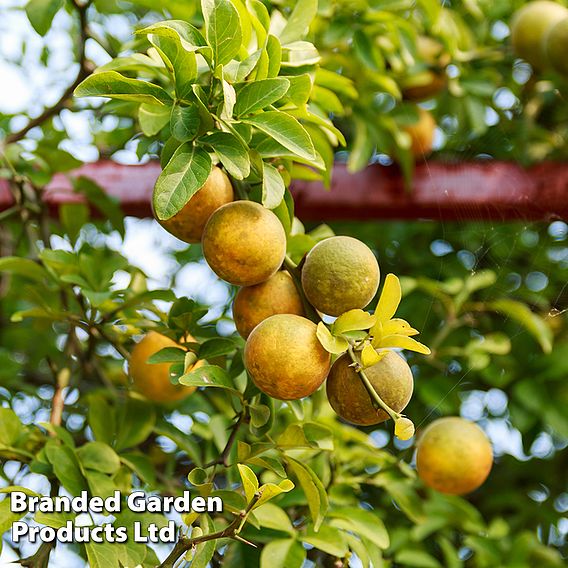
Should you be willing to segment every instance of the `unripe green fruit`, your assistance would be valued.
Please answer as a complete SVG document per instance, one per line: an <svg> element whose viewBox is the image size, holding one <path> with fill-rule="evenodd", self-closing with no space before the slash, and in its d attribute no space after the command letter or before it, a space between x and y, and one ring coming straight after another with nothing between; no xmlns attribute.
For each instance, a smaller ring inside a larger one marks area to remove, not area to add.
<svg viewBox="0 0 568 568"><path fill-rule="evenodd" d="M338 236L326 239L320 242L307 254L301 277L303 289L309 302L322 313L333 316L338 316L349 310L366 307L374 296L378 288L380 275L378 263L372 251L363 243L355 238L343 236Z"/></svg>
<svg viewBox="0 0 568 568"><path fill-rule="evenodd" d="M551 27L568 16L568 9L558 3L547 0L539 0L528 3L519 9L513 16L511 23L511 38L513 47L516 54L527 61L536 69L543 69L548 64L544 50L544 40Z"/></svg>

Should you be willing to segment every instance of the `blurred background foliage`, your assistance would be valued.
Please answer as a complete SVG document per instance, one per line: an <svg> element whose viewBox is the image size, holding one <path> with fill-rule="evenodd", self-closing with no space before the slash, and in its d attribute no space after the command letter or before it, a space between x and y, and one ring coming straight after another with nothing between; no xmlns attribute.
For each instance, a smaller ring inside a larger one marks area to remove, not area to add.
<svg viewBox="0 0 568 568"><path fill-rule="evenodd" d="M410 355L417 391L407 411L420 430L437 415L460 414L481 424L493 441L497 461L486 485L466 499L441 496L417 483L412 467L412 443L393 442L390 427L360 429L337 422L322 396L293 405L277 402L269 423L249 424L231 458L251 465L263 481L279 480L283 462L294 480L292 457L306 462L320 482L306 481L261 512L243 536L259 543L272 542L272 556L238 542L214 552L202 549L195 565L249 566L300 566L305 558L323 567L346 555L352 565L513 567L560 566L566 557L568 494L566 485L568 424L567 347L568 225L561 221L537 223L470 223L465 210L463 223L412 222L392 223L333 222L333 231L362 239L377 252L383 275L393 271L403 279L405 294L398 316L410 319L434 352L432 358ZM72 369L65 397L64 427L78 448L95 438L120 455L121 467L108 475L103 487L139 488L166 493L179 491L190 468L212 460L225 448L235 410L230 393L208 388L170 409L125 396L124 356L141 330L166 322L173 298L191 297L198 302L184 307L191 330L199 340L233 334L229 305L234 291L214 279L201 258L199 247L181 245L152 222L126 219L95 183L80 179L74 183L104 218L91 218L85 205L67 205L50 221L38 198L53 175L105 156L129 164L156 157L157 140L141 137L133 109L119 103L102 106L68 97L35 128L26 131L29 117L39 117L73 83L117 55L143 51L148 45L131 30L168 17L202 24L198 3L192 0L95 1L85 9L69 1L33 0L8 4L1 22L3 69L14 81L0 125L9 142L2 171L25 206L1 218L1 256L40 259L50 277L28 264L4 266L0 286L0 396L3 408L0 436L4 485L24 485L48 493L44 477L70 487L45 448L50 437L35 424L48 422L60 369ZM394 158L410 178L414 161L403 127L414 119L417 100L436 117L435 158L461 162L479 157L512 160L525 164L548 159L566 160L566 79L550 71L534 73L528 64L515 58L508 41L510 16L522 1L321 1L309 34L322 56L322 65L350 80L329 85L321 72L311 102L329 111L348 143L335 157L357 170L372 162L389 164ZM262 440L269 424L274 445L263 462L247 456L246 446ZM76 563L93 553L79 546L52 554L53 565ZM315 519L326 507L314 498L323 485L329 498L329 526L314 534ZM220 473L223 488L239 480L234 466ZM267 6L289 17L295 2L272 2ZM32 555L34 547L6 548L7 557ZM71 315L90 325L75 328L71 348L68 341ZM434 78L439 89L425 96L418 90ZM91 491L101 477L81 470ZM419 51L426 37L434 41L434 54ZM152 551L143 550L143 565L155 565ZM70 442L64 432L56 432L61 445ZM107 549L107 566L119 562Z"/></svg>

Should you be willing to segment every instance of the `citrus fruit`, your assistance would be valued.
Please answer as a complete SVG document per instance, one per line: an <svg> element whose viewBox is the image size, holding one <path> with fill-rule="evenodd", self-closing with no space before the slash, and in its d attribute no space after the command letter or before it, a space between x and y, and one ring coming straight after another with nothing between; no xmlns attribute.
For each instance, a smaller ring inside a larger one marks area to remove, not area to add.
<svg viewBox="0 0 568 568"><path fill-rule="evenodd" d="M308 396L317 390L327 376L330 366L330 355L321 345L316 334L316 325L306 318L292 314L278 314L265 319L253 329L246 342L244 354L245 367L259 389L270 396L282 400L293 400Z"/></svg>
<svg viewBox="0 0 568 568"><path fill-rule="evenodd" d="M367 306L374 296L378 288L380 275L378 263L372 251L363 243L355 238L344 236L329 237L315 245L307 255L302 270L301 276L302 286L308 300L316 309L325 314L333 316L338 316L349 310Z"/></svg>

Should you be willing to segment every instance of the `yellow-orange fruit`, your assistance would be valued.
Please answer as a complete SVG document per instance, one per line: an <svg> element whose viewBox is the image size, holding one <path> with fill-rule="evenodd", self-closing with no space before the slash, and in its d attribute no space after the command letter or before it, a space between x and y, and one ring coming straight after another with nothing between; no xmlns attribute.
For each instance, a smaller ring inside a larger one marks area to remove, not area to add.
<svg viewBox="0 0 568 568"><path fill-rule="evenodd" d="M418 475L426 485L443 493L458 495L463 495L473 491L483 484L490 472L493 461L493 456L491 444L484 432L474 423L460 417L445 417L434 421L427 427L419 438L417 444L416 463Z"/></svg>
<svg viewBox="0 0 568 568"><path fill-rule="evenodd" d="M431 113L426 110L419 107L418 109L419 117L417 122L405 126L403 130L411 136L411 149L412 155L416 158L420 158L429 155L432 150L436 123Z"/></svg>
<svg viewBox="0 0 568 568"><path fill-rule="evenodd" d="M237 201L223 206L213 213L206 225L202 238L203 254L211 269L221 278L232 284L243 286L251 286L268 280L282 265L286 251L286 236L283 226L273 212L252 201Z"/></svg>
<svg viewBox="0 0 568 568"><path fill-rule="evenodd" d="M558 3L548 0L539 0L527 3L515 12L511 21L511 39L514 51L520 57L524 59L537 69L546 68L547 60L544 51L545 47L544 42L549 30L558 22L568 17L568 9Z"/></svg>
<svg viewBox="0 0 568 568"><path fill-rule="evenodd" d="M317 390L327 376L330 366L330 354L323 348L316 335L316 325L306 318L291 314L277 314L266 319L254 328L247 340L244 353L245 366L257 387L262 391L272 397L283 400L299 399L310 395Z"/></svg>
<svg viewBox="0 0 568 568"><path fill-rule="evenodd" d="M372 251L362 242L355 238L344 236L338 236L325 239L314 246L307 255L301 274L302 286L308 300L316 309L325 314L333 316L338 316L349 310L367 306L374 296L378 288L380 275L378 263Z"/></svg>
<svg viewBox="0 0 568 568"><path fill-rule="evenodd" d="M177 214L166 220L157 220L166 230L179 239L188 243L200 243L204 228L209 218L219 207L233 201L234 197L233 188L227 175L218 167L214 167L202 188L197 191Z"/></svg>
<svg viewBox="0 0 568 568"><path fill-rule="evenodd" d="M336 360L331 369L326 384L327 396L334 411L343 419L354 424L363 425L371 425L380 423L390 418L383 409L376 410L368 392L355 369L350 366L352 362L348 354L344 354ZM365 369L365 373L374 388L384 402L396 412L401 412L407 405L411 398L413 391L413 378L410 368L404 359L393 351L386 354L378 363Z"/></svg>
<svg viewBox="0 0 568 568"><path fill-rule="evenodd" d="M167 347L180 347L180 345L171 339L157 332L149 331L141 341L136 344L131 353L129 364L129 374L132 380L133 388L152 401L162 403L179 401L195 391L195 387L172 384L170 380L170 363L161 363L153 364L146 362L150 357L159 351ZM196 362L192 370L204 365L202 360ZM189 342L196 341L188 334L185 339Z"/></svg>
<svg viewBox="0 0 568 568"><path fill-rule="evenodd" d="M265 282L252 286L243 287L238 291L233 304L233 317L237 330L242 337L246 339L254 328L262 321L275 314L289 314L304 315L303 303L299 293L290 275L284 271L279 271Z"/></svg>

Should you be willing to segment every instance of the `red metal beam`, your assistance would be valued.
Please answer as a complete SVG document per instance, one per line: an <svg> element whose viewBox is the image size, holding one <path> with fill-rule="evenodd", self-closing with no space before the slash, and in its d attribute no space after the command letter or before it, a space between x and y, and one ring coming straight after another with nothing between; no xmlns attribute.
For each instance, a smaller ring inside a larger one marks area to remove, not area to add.
<svg viewBox="0 0 568 568"><path fill-rule="evenodd" d="M359 173L349 173L343 164L337 164L334 169L331 190L327 192L320 183L299 181L293 184L292 191L296 201L296 214L304 220L373 219L496 220L503 221L519 219L536 220L549 220L557 218L568 218L568 163L543 163L526 170L514 163L486 161L451 164L433 161L417 165L411 192L405 192L402 176L396 166L371 165ZM106 160L84 165L69 175L75 176L82 175L94 180L110 194L118 198L125 213L143 218L151 215L150 200L153 186L161 167L155 162L134 166L121 165ZM73 191L68 176L58 173L46 188L45 199L54 211L59 204L80 199ZM0 180L0 210L6 209L12 203L7 184Z"/></svg>

